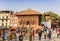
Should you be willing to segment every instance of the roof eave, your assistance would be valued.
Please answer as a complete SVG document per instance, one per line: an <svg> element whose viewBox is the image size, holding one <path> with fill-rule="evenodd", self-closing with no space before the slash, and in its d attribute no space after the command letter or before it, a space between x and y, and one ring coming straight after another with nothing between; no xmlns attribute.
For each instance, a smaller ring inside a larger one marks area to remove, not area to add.
<svg viewBox="0 0 60 41"><path fill-rule="evenodd" d="M38 15L38 16L43 14L14 14L17 16L27 16Z"/></svg>

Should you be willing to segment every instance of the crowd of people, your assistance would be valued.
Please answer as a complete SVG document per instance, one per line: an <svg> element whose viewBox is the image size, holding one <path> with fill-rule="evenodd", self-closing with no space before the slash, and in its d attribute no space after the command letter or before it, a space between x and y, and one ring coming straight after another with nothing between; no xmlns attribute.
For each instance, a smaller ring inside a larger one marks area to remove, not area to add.
<svg viewBox="0 0 60 41"><path fill-rule="evenodd" d="M38 35L40 41L43 33L44 35L44 39L49 38L47 39L51 39L52 35L51 37L52 33L52 32L51 28L49 28L43 25L41 25L40 29L37 29L36 31L33 29L28 30L30 31L26 30L18 29L18 28L15 30L10 30L8 33L8 38L7 36L8 41L15 39L15 41L17 41L17 35L19 39L19 41L23 41L23 38L27 35L29 35L29 41L33 41L35 38L35 34L39 34ZM57 39L59 37L60 33L60 28L58 28L57 31ZM0 33L0 38L2 35L1 34L1 30ZM3 31L3 33L4 33L4 32ZM2 38L3 38L3 37L2 36Z"/></svg>

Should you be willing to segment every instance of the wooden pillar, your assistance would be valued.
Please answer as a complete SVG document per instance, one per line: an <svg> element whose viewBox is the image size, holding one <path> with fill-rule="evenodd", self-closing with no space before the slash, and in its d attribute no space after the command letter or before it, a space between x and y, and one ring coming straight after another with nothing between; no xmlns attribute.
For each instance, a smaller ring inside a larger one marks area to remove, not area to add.
<svg viewBox="0 0 60 41"><path fill-rule="evenodd" d="M42 15L37 16L39 17L38 22L39 26L41 23L42 19Z"/></svg>

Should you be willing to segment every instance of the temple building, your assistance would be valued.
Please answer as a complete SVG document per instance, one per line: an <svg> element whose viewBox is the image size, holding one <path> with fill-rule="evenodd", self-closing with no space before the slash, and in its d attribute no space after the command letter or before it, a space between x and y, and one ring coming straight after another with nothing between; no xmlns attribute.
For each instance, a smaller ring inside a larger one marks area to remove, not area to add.
<svg viewBox="0 0 60 41"><path fill-rule="evenodd" d="M10 26L10 27L17 28L18 26L18 17L13 14L11 14L10 17L10 24L9 22Z"/></svg>
<svg viewBox="0 0 60 41"><path fill-rule="evenodd" d="M18 22L20 23L18 23L20 27L24 26L25 27L32 28L33 27L34 28L38 26L40 26L42 19L42 13L39 12L31 9L28 9L23 11L17 12L15 14L18 18Z"/></svg>
<svg viewBox="0 0 60 41"><path fill-rule="evenodd" d="M13 12L14 11L6 10L2 10L4 11L0 11L0 26L2 27L9 28L9 27L10 23L9 25L10 21L10 16Z"/></svg>

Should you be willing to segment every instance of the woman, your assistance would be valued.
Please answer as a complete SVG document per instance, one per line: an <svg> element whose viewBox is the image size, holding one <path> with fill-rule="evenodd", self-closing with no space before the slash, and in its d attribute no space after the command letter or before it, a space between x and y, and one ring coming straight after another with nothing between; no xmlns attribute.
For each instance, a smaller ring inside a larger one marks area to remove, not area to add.
<svg viewBox="0 0 60 41"><path fill-rule="evenodd" d="M35 37L35 30L32 30L32 31L33 41Z"/></svg>
<svg viewBox="0 0 60 41"><path fill-rule="evenodd" d="M16 41L16 35L15 31L11 31L9 32L8 41L15 39L15 41Z"/></svg>
<svg viewBox="0 0 60 41"><path fill-rule="evenodd" d="M23 41L23 35L21 31L19 34L19 41Z"/></svg>

